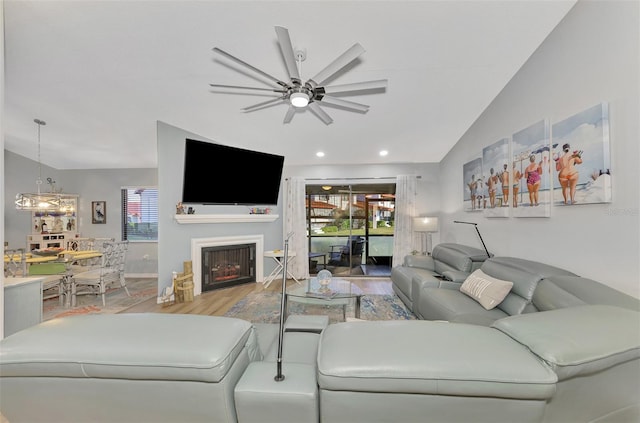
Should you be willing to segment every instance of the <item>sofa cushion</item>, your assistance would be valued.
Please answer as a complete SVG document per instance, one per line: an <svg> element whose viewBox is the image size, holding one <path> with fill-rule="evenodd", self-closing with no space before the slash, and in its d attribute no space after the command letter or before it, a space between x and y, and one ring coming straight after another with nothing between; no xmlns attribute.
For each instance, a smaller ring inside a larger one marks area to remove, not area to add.
<svg viewBox="0 0 640 423"><path fill-rule="evenodd" d="M640 313L627 309L605 305L585 305L516 316L512 316L496 321L493 326L528 348L550 366L561 380L580 375L591 374L624 362L640 358Z"/></svg>
<svg viewBox="0 0 640 423"><path fill-rule="evenodd" d="M574 273L552 266L543 263L510 257L492 257L484 262L481 268L486 274L502 280L512 281L514 284L510 292L502 303L498 307L510 315L515 315L530 311L537 311L531 304L533 295L540 280L546 277L553 276L576 276Z"/></svg>
<svg viewBox="0 0 640 423"><path fill-rule="evenodd" d="M495 278L485 274L482 270L478 269L468 276L460 287L460 291L478 302L487 310L495 308L498 304L502 302L513 286L513 282Z"/></svg>
<svg viewBox="0 0 640 423"><path fill-rule="evenodd" d="M476 301L470 297L464 294L457 289L430 288L426 287L420 297L420 302L414 305L415 313L424 320L444 320L454 322L462 322L488 326L495 320L508 316L505 312L498 308L487 310ZM486 316L484 319L478 320L475 316L479 315ZM471 319L464 317L469 315Z"/></svg>
<svg viewBox="0 0 640 423"><path fill-rule="evenodd" d="M255 330L250 322L234 318L198 315L151 313L129 313L127 314L83 315L53 319L18 332L2 340L0 347L0 374L4 377L24 377L35 376L85 378L195 381L221 383L240 355L248 353L249 357L261 358Z"/></svg>
<svg viewBox="0 0 640 423"><path fill-rule="evenodd" d="M393 289L408 307L412 309L415 294L412 287L412 280L414 277L418 277L426 279L433 279L434 271L417 267L397 266L391 269L391 278L393 282Z"/></svg>
<svg viewBox="0 0 640 423"><path fill-rule="evenodd" d="M542 311L588 304L600 304L617 306L637 311L640 311L640 300L611 288L596 281L578 276L551 276L540 281L533 297L533 303L538 310Z"/></svg>
<svg viewBox="0 0 640 423"><path fill-rule="evenodd" d="M442 243L435 246L432 253L436 272L440 274L448 270L456 270L471 273L474 269L472 264L482 261L487 258L486 253L478 249L464 245L452 243Z"/></svg>
<svg viewBox="0 0 640 423"><path fill-rule="evenodd" d="M321 390L447 395L476 397L481 396L526 399L548 399L555 391L556 375L525 348L499 331L487 327L441 322L413 321L378 321L374 322L340 323L331 325L322 333L318 355L318 382Z"/></svg>
<svg viewBox="0 0 640 423"><path fill-rule="evenodd" d="M411 254L405 256L403 262L403 266L407 267L416 268L420 268L433 271L435 268L433 257L424 255L417 255Z"/></svg>

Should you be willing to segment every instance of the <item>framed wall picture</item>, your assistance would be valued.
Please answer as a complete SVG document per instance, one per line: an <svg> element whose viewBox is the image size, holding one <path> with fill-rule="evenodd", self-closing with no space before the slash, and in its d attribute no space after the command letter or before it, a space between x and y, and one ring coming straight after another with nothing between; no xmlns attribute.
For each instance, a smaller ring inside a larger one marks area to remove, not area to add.
<svg viewBox="0 0 640 423"><path fill-rule="evenodd" d="M91 211L92 209L92 224L106 224L106 201L93 201Z"/></svg>
<svg viewBox="0 0 640 423"><path fill-rule="evenodd" d="M517 217L550 217L552 200L551 181L550 152L552 148L550 144L550 129L548 119L543 119L513 134L512 139L512 154L513 158L511 172L509 176L512 186L512 216Z"/></svg>
<svg viewBox="0 0 640 423"><path fill-rule="evenodd" d="M478 157L464 164L463 165L463 208L465 211L472 212L481 211L483 205L484 199L483 195L477 195L482 192L482 183L480 180L482 172L482 158Z"/></svg>
<svg viewBox="0 0 640 423"><path fill-rule="evenodd" d="M483 147L482 166L483 179L486 186L489 202L482 205L487 205L483 209L485 217L509 217L509 205L505 198L503 187L502 179L504 168L509 161L509 138L504 138L484 148ZM506 187L508 194L508 183Z"/></svg>
<svg viewBox="0 0 640 423"><path fill-rule="evenodd" d="M553 125L552 130L554 145L553 158L555 162L554 171L554 205L567 206L578 204L611 203L612 199L612 190L609 135L609 120L608 103L600 103Z"/></svg>

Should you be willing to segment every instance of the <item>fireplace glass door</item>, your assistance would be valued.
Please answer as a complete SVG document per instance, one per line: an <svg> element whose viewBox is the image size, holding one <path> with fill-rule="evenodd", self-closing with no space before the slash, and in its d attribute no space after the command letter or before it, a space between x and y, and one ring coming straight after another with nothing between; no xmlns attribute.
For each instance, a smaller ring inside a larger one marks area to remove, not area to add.
<svg viewBox="0 0 640 423"><path fill-rule="evenodd" d="M219 246L202 248L202 292L256 281L256 248L255 244L244 244L240 245Z"/></svg>

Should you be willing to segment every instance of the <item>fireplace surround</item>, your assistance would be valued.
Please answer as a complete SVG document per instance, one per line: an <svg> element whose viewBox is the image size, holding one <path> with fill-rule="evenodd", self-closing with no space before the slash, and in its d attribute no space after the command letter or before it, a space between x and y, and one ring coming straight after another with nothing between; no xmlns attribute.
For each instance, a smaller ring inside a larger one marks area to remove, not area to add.
<svg viewBox="0 0 640 423"><path fill-rule="evenodd" d="M205 238L195 238L191 240L191 258L193 266L194 291L194 295L200 295L202 292L202 249L214 247L234 246L238 246L250 244L255 244L255 278L256 282L263 282L264 276L264 265L263 261L264 249L264 239L263 235L247 235L243 236L228 236Z"/></svg>

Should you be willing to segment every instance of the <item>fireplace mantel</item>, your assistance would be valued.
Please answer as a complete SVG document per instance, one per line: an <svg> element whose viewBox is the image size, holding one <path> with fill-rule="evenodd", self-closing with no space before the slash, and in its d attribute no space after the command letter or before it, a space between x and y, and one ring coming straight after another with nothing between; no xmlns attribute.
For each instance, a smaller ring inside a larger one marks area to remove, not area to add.
<svg viewBox="0 0 640 423"><path fill-rule="evenodd" d="M214 223L255 223L272 222L279 218L279 215L275 214L183 214L181 215L174 215L174 219L180 224L191 224Z"/></svg>

